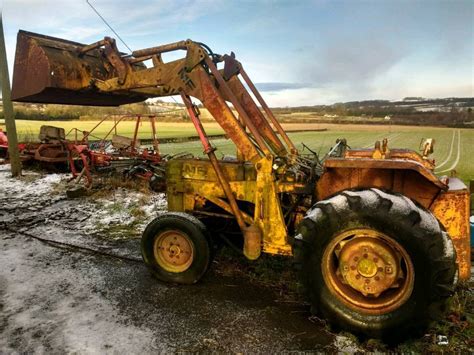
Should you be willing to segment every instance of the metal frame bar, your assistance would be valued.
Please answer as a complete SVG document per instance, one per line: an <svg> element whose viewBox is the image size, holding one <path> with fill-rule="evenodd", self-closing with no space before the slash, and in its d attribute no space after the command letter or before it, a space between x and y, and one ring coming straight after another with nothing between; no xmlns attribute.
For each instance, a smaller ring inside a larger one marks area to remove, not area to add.
<svg viewBox="0 0 474 355"><path fill-rule="evenodd" d="M239 226L242 231L246 230L246 225L242 213L239 208L235 197L232 192L232 190L226 177L220 166L217 158L215 154L215 148L211 146L201 121L195 111L191 100L189 96L182 93L181 96L189 114L198 134L204 149L204 153L208 155L210 161L215 171L221 185L228 200L233 213Z"/></svg>
<svg viewBox="0 0 474 355"><path fill-rule="evenodd" d="M274 126L287 145L290 149L293 154L298 154L297 150L294 144L288 136L276 118L255 86L241 65L240 68L240 73L244 80L264 110L271 122Z"/></svg>
<svg viewBox="0 0 474 355"><path fill-rule="evenodd" d="M239 114L254 137L260 148L265 155L271 154L270 151L262 137L250 118L237 99L234 94L230 89L221 74L218 70L215 65L209 57L205 57L205 62L214 76L220 86Z"/></svg>

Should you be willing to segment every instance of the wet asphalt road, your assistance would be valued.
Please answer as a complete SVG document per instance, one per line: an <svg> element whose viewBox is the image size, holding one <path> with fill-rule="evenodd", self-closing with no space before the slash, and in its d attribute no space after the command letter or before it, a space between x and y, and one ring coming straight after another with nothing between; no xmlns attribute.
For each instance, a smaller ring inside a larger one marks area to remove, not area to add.
<svg viewBox="0 0 474 355"><path fill-rule="evenodd" d="M64 210L88 211L91 215L95 211L87 200L65 200L61 194L49 191L25 192L23 185L16 185L0 170L0 192L3 196L0 203L0 353L62 353L67 352L90 353L141 353L203 351L234 352L331 351L335 351L334 338L321 324L309 321L309 309L304 304L280 302L275 290L253 283L248 279L223 276L218 258L202 281L194 286L174 286L161 283L154 279L141 262L127 261L79 250L59 248L25 236L23 232L49 239L83 245L113 254L139 258L139 239L108 241L98 234L84 234L78 228L79 222Z"/></svg>

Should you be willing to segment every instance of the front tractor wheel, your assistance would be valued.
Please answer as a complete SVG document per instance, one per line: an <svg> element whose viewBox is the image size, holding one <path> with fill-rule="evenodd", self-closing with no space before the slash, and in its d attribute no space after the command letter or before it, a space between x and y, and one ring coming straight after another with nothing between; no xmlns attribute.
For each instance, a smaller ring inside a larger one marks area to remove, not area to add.
<svg viewBox="0 0 474 355"><path fill-rule="evenodd" d="M442 309L447 298L451 295L457 278L454 248L451 240L431 213L404 196L386 193L377 189L357 191L345 191L330 199L318 202L309 212L301 223L294 244L295 263L299 270L300 280L312 305L312 310L327 318L333 325L357 333L373 337L392 338L401 336L416 329L421 330Z"/></svg>
<svg viewBox="0 0 474 355"><path fill-rule="evenodd" d="M190 284L197 282L204 274L207 270L209 266L211 258L211 239L204 224L195 217L185 213L174 212L170 212L159 216L152 221L146 228L142 236L141 245L142 256L146 264L156 278L162 281L173 283Z"/></svg>

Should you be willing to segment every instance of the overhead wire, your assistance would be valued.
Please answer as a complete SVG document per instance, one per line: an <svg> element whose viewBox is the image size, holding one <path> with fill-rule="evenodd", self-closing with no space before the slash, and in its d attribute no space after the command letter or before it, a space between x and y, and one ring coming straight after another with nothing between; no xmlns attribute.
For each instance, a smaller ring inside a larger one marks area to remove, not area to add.
<svg viewBox="0 0 474 355"><path fill-rule="evenodd" d="M90 0L86 0L86 2L99 17L109 28L111 30L130 52L134 52L133 51L122 38L118 33L89 1ZM221 56L219 54L215 54L210 47L205 44L201 42L196 42L196 43L204 48L212 58L213 60L217 62ZM187 110L183 107L181 107L181 104L176 100L174 96L170 96L173 101L180 107L179 111L183 110L185 114L187 114Z"/></svg>
<svg viewBox="0 0 474 355"><path fill-rule="evenodd" d="M99 17L109 28L117 37L125 46L130 52L134 52L133 51L125 42L121 37L106 20L99 12L89 1L90 0L86 0L86 2L93 10Z"/></svg>
<svg viewBox="0 0 474 355"><path fill-rule="evenodd" d="M86 2L99 17L109 28L111 30L130 52L134 52L133 51L122 38L117 32L107 21L99 12L89 1L90 0L86 0ZM180 107L181 106L174 97L175 96L171 96L172 100ZM186 112L185 108L180 108L179 111L184 111L186 114ZM210 50L210 48L206 46L207 49Z"/></svg>

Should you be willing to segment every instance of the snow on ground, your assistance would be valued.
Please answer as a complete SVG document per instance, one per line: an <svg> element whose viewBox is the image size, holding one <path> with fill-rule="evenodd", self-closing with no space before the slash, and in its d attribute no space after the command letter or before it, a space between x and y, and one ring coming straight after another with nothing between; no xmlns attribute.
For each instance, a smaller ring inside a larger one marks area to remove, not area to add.
<svg viewBox="0 0 474 355"><path fill-rule="evenodd" d="M14 196L21 199L35 196L39 196L50 192L55 184L59 183L61 179L66 177L66 174L49 174L43 175L37 172L27 171L23 171L22 177L18 179L11 177L9 164L0 165L0 186L3 186L2 190L8 186L8 191L5 191L8 196Z"/></svg>
<svg viewBox="0 0 474 355"><path fill-rule="evenodd" d="M4 249L1 255L2 265L8 278L0 274L0 295L2 310L0 317L2 335L0 341L0 353L34 353L38 354L57 353L117 353L128 347L136 349L138 353L147 348L148 339L153 338L153 332L148 329L134 326L127 323L123 316L118 315L115 304L104 300L99 294L90 292L91 288L105 288L102 273L88 260L79 255L69 255L65 258L57 250L43 247L35 241L25 242L23 238L11 238L8 247ZM79 268L84 272L77 274Z"/></svg>
<svg viewBox="0 0 474 355"><path fill-rule="evenodd" d="M50 174L34 171L25 170L20 178L11 178L8 164L0 167L0 228L4 226L10 229L52 241L112 253L119 256L141 260L141 251L137 242L147 224L152 221L154 217L166 210L166 199L164 194L158 194L147 191L128 189L106 185L107 190L95 190L87 196L73 199L67 198L66 193L70 174Z"/></svg>
<svg viewBox="0 0 474 355"><path fill-rule="evenodd" d="M116 226L131 227L133 226L141 230L156 216L160 213L166 211L166 198L164 193L156 194L157 193L146 194L142 192L119 188L111 193L110 196L98 198L93 201L94 205L97 207L83 225L82 230L88 234L94 233L102 228Z"/></svg>
<svg viewBox="0 0 474 355"><path fill-rule="evenodd" d="M350 351L353 347L341 337L334 344L330 333L307 320L308 312L304 306L288 306L276 303L273 291L262 289L244 279L230 279L213 272L200 283L191 287L176 287L158 283L141 263L139 238L143 229L159 213L166 211L166 195L117 187L108 193L100 192L76 199L68 199L65 194L69 174L47 174L26 170L20 179L12 179L7 164L0 168L0 266L0 353L163 353L184 351L199 352L260 352L269 353L293 350L334 350L334 345ZM82 251L75 248L51 248L57 244L40 243L29 235L139 261L131 263Z"/></svg>
<svg viewBox="0 0 474 355"><path fill-rule="evenodd" d="M133 227L138 234L158 213L166 211L166 199L163 193L159 194L132 190L118 187L107 194L101 194L99 198L94 194L75 200L67 199L65 195L70 174L47 174L25 170L19 180L10 176L10 165L0 165L0 193L2 197L0 201L0 207L15 211L15 215L22 214L28 209L37 220L43 214L44 220L54 225L56 219L63 222L66 215L76 231L88 235L96 233L101 233L111 228L119 232L121 226L125 229ZM55 203L54 211L48 211L48 207ZM57 206L57 201L64 201ZM0 223L3 217L0 213ZM113 232L110 236L115 237Z"/></svg>
<svg viewBox="0 0 474 355"><path fill-rule="evenodd" d="M363 353L364 351L358 345L356 341L352 338L342 335L336 335L334 341L334 346L340 353L347 354Z"/></svg>

